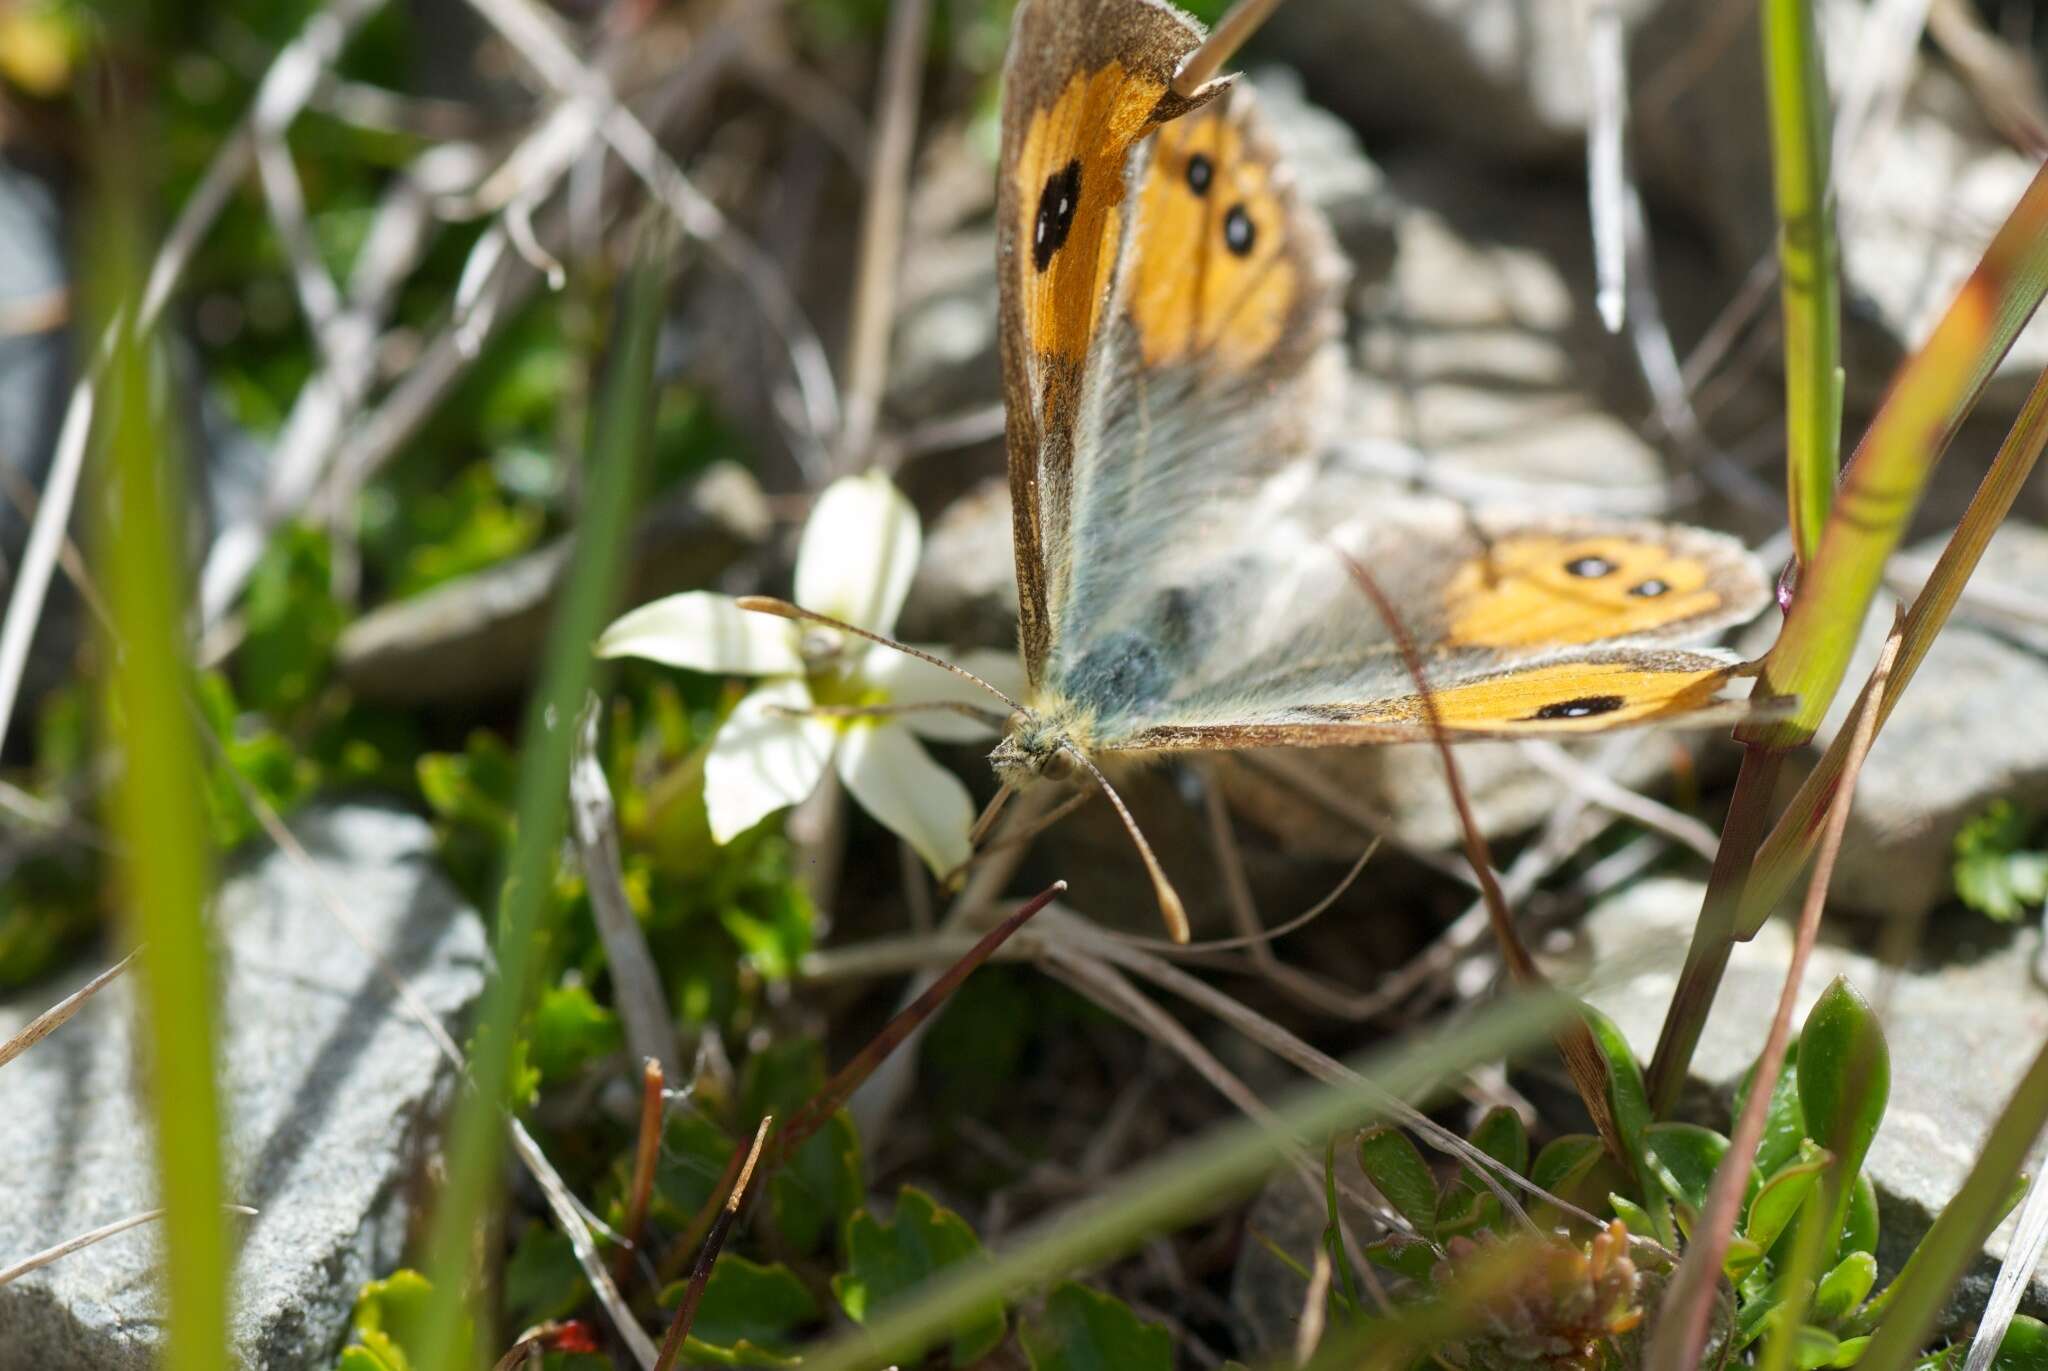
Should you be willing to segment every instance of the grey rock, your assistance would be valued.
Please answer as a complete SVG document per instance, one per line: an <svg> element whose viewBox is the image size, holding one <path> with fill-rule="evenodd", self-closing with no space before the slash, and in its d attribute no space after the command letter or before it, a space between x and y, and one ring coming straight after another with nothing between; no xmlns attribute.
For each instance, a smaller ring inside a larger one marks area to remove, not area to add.
<svg viewBox="0 0 2048 1371"><path fill-rule="evenodd" d="M314 880L274 851L228 878L216 909L223 1024L217 1055L228 1133L228 1196L261 1212L239 1220L233 1345L247 1367L284 1371L330 1366L359 1286L399 1261L426 1139L448 1097L454 1074L423 1027L410 1019L370 960L322 907ZM68 1024L0 1071L0 1152L10 1159L0 1184L1 1263L156 1204L142 1089L147 1088L133 982L125 978L104 991ZM389 809L350 804L316 810L295 822L296 831L368 940L454 1033L482 990L487 949L481 921L434 869L432 830L416 816ZM163 1315L160 1236L148 1226L113 1237L0 1288L0 1371L120 1371L151 1366ZM72 987L40 986L0 1007L2 1037Z"/></svg>
<svg viewBox="0 0 2048 1371"><path fill-rule="evenodd" d="M1303 70L1314 94L1351 120L1366 126L1449 136L1503 159L1550 159L1568 156L1581 139L1590 106L1579 7L1516 0L1387 0L1383 3L1282 6L1260 34L1262 49Z"/></svg>
<svg viewBox="0 0 2048 1371"><path fill-rule="evenodd" d="M1892 1077L1888 1111L1865 1163L1881 1204L1880 1264L1889 1279L1957 1189L2038 1044L2048 1035L2048 997L2032 978L2031 964L2040 936L2032 929L2012 935L1985 922L1957 920L1954 927L1930 926L1921 959L1908 967L1889 966L1850 948L1824 941L1809 964L1795 1011L1795 1027L1821 991L1839 974L1878 1007L1890 1048ZM1659 879L1644 882L1593 909L1567 961L1597 974L1591 1001L1615 1020L1639 1055L1647 1056L1654 1046L1704 889L1689 880ZM1773 919L1752 942L1737 945L1693 1062L1693 1077L1727 1106L1735 1083L1762 1047L1792 949L1789 923ZM1980 1313L2014 1226L2010 1217L1991 1237L1986 1254L1955 1290L1944 1317L1950 1323ZM2038 1276L2022 1307L2036 1314L2048 1309L2048 1286ZM1616 978L1611 968L1653 968Z"/></svg>
<svg viewBox="0 0 2048 1371"><path fill-rule="evenodd" d="M374 610L348 627L337 644L337 666L343 680L365 700L407 705L509 692L522 683L541 660L555 597L566 579L573 545L566 538L537 551ZM623 601L630 606L675 591L703 586L766 539L772 520L754 477L738 466L720 462L646 513L634 528Z"/></svg>
<svg viewBox="0 0 2048 1371"><path fill-rule="evenodd" d="M1961 82L1942 62L1914 54L1895 124L1880 118L1835 169L1844 292L1843 343L1849 400L1856 405L1875 402L1905 351L1922 342L2034 175L2037 163L2012 147L1988 126ZM1757 11L1665 2L1645 19L1632 40L1632 131L1638 168L1652 197L1679 208L1706 231L1731 282L1776 250L1776 226ZM1821 5L1821 46L1837 113L1871 61L1863 46L1872 29L1872 6L1860 0ZM2048 359L2048 331L2031 327L1995 372L1984 402L2000 410L2014 408Z"/></svg>
<svg viewBox="0 0 2048 1371"><path fill-rule="evenodd" d="M0 474L30 490L40 489L53 454L70 383L72 336L67 320L74 303L67 295L68 269L64 257L66 228L52 187L0 155ZM78 632L76 600L68 585L59 578L28 657L23 695L31 701L67 673ZM14 499L0 499L0 596L10 591L29 526Z"/></svg>

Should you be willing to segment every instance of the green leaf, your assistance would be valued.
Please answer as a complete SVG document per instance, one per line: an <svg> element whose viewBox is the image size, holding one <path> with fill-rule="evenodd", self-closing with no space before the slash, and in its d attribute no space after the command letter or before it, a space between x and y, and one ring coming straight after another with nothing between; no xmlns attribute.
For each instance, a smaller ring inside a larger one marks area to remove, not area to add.
<svg viewBox="0 0 2048 1371"><path fill-rule="evenodd" d="M1517 1111L1507 1106L1497 1106L1487 1112L1470 1134L1469 1141L1515 1174L1526 1175L1530 1163L1530 1138L1526 1127Z"/></svg>
<svg viewBox="0 0 2048 1371"><path fill-rule="evenodd" d="M815 1038L798 1038L778 1041L750 1055L742 1071L740 1086L740 1110L742 1119L756 1120L769 1114L785 1120L818 1093L825 1081L822 1047Z"/></svg>
<svg viewBox="0 0 2048 1371"><path fill-rule="evenodd" d="M1527 1175L1530 1163L1530 1139L1519 1113L1507 1106L1496 1106L1485 1114L1471 1132L1468 1141L1516 1175ZM1439 1206L1440 1230L1448 1231L1459 1226L1454 1218L1446 1229L1446 1218L1454 1212L1468 1224L1474 1220L1498 1227L1505 1221L1505 1212L1489 1186L1472 1165L1464 1165Z"/></svg>
<svg viewBox="0 0 2048 1371"><path fill-rule="evenodd" d="M1804 1324L1798 1331L1794 1342L1793 1353L1795 1364L1803 1371L1813 1371L1838 1364L1837 1359L1840 1352L1840 1340L1825 1330Z"/></svg>
<svg viewBox="0 0 2048 1371"><path fill-rule="evenodd" d="M361 1344L353 1361L344 1353L343 1371L425 1371L419 1348L433 1311L434 1294L431 1282L417 1270L402 1268L388 1277L367 1283L360 1292L353 1313L354 1333ZM466 1319L460 1326L455 1341L461 1365L468 1365L475 1337Z"/></svg>
<svg viewBox="0 0 2048 1371"><path fill-rule="evenodd" d="M664 1130L662 1147L656 1164L655 1183L649 1215L666 1226L679 1229L687 1226L712 1198L735 1149L735 1141L700 1111L689 1109L672 1114ZM621 1183L629 1176L630 1162L622 1162Z"/></svg>
<svg viewBox="0 0 2048 1371"><path fill-rule="evenodd" d="M1667 1193L1696 1214L1704 1209L1715 1171L1729 1147L1729 1140L1709 1128L1681 1122L1664 1122L1651 1125L1644 1133L1645 1148L1653 1171Z"/></svg>
<svg viewBox="0 0 2048 1371"><path fill-rule="evenodd" d="M1799 1044L1795 1037L1789 1043L1766 1108L1765 1127L1754 1161L1755 1169L1767 1179L1797 1154L1808 1135L1805 1118L1799 1102L1797 1069ZM1739 1118L1743 1112L1755 1078L1756 1066L1753 1062L1744 1074L1733 1104L1733 1114Z"/></svg>
<svg viewBox="0 0 2048 1371"><path fill-rule="evenodd" d="M2048 852L2032 849L2028 843L2038 827L2034 818L2007 799L1998 799L1966 823L1955 839L1952 871L1957 897L1967 906L2001 921L2012 921L2048 900Z"/></svg>
<svg viewBox="0 0 2048 1371"><path fill-rule="evenodd" d="M279 531L252 572L242 608L245 633L234 659L240 696L257 709L288 719L302 710L329 678L334 647L345 616L341 603L331 589L329 540L316 529L296 524Z"/></svg>
<svg viewBox="0 0 2048 1371"><path fill-rule="evenodd" d="M1867 1002L1840 976L1823 991L1808 1016L1801 1034L1798 1085L1802 1109L1812 1139L1834 1155L1836 1166L1824 1188L1834 1194L1826 1231L1832 1238L1846 1219L1853 1184L1884 1114L1890 1087L1889 1053L1882 1029Z"/></svg>
<svg viewBox="0 0 2048 1371"><path fill-rule="evenodd" d="M2016 1315L2001 1342L1993 1364L1993 1371L2048 1371L2048 1325L2027 1315Z"/></svg>
<svg viewBox="0 0 2048 1371"><path fill-rule="evenodd" d="M1644 1157L1643 1135L1654 1119L1641 1067L1625 1037L1611 1019L1587 1005L1584 1010L1589 1028L1608 1065L1610 1101L1616 1126L1637 1165L1641 1167Z"/></svg>
<svg viewBox="0 0 2048 1371"><path fill-rule="evenodd" d="M689 1355L715 1358L718 1352L737 1357L766 1352L780 1363L793 1345L798 1331L819 1319L822 1313L815 1298L797 1275L784 1263L761 1265L727 1251L716 1261L691 1329L690 1343L704 1345L704 1352L693 1347ZM662 1292L661 1304L668 1308L680 1303L686 1282L678 1282ZM758 1365L760 1361L736 1361L727 1364Z"/></svg>
<svg viewBox="0 0 2048 1371"><path fill-rule="evenodd" d="M1804 1140L1797 1158L1781 1167L1760 1189L1750 1204L1743 1234L1767 1252L1773 1247L1806 1200L1822 1172L1832 1161L1830 1155L1809 1140Z"/></svg>
<svg viewBox="0 0 2048 1371"><path fill-rule="evenodd" d="M1877 1270L1875 1257L1867 1252L1855 1252L1842 1259L1822 1280L1817 1287L1811 1316L1820 1323L1832 1323L1852 1312L1862 1304L1874 1286Z"/></svg>
<svg viewBox="0 0 2048 1371"><path fill-rule="evenodd" d="M843 1110L833 1115L819 1131L801 1145L774 1177L770 1187L771 1206L776 1226L793 1251L807 1256L839 1231L845 1220L859 1209L866 1196L859 1143L850 1117Z"/></svg>
<svg viewBox="0 0 2048 1371"><path fill-rule="evenodd" d="M1383 1126L1366 1130L1358 1140L1358 1157L1361 1170L1386 1199L1423 1237L1434 1238L1437 1227L1438 1194L1436 1178L1418 1149L1401 1129Z"/></svg>
<svg viewBox="0 0 2048 1371"><path fill-rule="evenodd" d="M832 1277L832 1290L850 1319L866 1324L892 1302L907 1295L939 1272L960 1263L982 1260L980 1245L970 1226L957 1214L938 1205L916 1188L906 1186L900 1191L893 1222L884 1225L865 1209L853 1215L846 1223L845 1251L846 1269ZM970 1311L950 1329L952 1363L956 1366L966 1366L991 1352L1004 1338L1008 1321L1000 1301Z"/></svg>
<svg viewBox="0 0 2048 1371"><path fill-rule="evenodd" d="M1879 1212L1874 1187L1867 1173L1859 1173L1851 1190L1850 1199L1836 1254L1837 1261L1854 1253L1876 1253L1879 1233Z"/></svg>
<svg viewBox="0 0 2048 1371"><path fill-rule="evenodd" d="M522 1328L567 1315L588 1296L588 1285L568 1237L546 1223L530 1222L523 1231L504 1272L502 1296L509 1324Z"/></svg>
<svg viewBox="0 0 2048 1371"><path fill-rule="evenodd" d="M808 895L793 882L763 889L751 904L733 902L720 905L719 920L755 969L769 981L784 981L793 976L800 961L812 950L816 914Z"/></svg>
<svg viewBox="0 0 2048 1371"><path fill-rule="evenodd" d="M1632 1232L1646 1234L1665 1231L1669 1224L1660 1226L1648 1209L1617 1191L1608 1195L1608 1202L1615 1216L1623 1221Z"/></svg>
<svg viewBox="0 0 2048 1371"><path fill-rule="evenodd" d="M1748 1238L1738 1233L1730 1235L1723 1263L1724 1274L1733 1282L1739 1282L1757 1268L1765 1254L1764 1249Z"/></svg>
<svg viewBox="0 0 2048 1371"><path fill-rule="evenodd" d="M1426 1285L1432 1281L1434 1268L1439 1258L1439 1250L1430 1243L1397 1235L1390 1235L1365 1245L1363 1251L1372 1263L1397 1273L1420 1284Z"/></svg>
<svg viewBox="0 0 2048 1371"><path fill-rule="evenodd" d="M1575 1182L1589 1174L1605 1153L1600 1140L1591 1134L1565 1134L1555 1138L1541 1149L1529 1171L1530 1181L1539 1188L1570 1200Z"/></svg>
<svg viewBox="0 0 2048 1371"><path fill-rule="evenodd" d="M623 1049L623 1032L614 1012L598 1004L584 985L574 983L544 989L534 1012L530 1033L531 1059L545 1083L556 1083L572 1077L588 1062Z"/></svg>
<svg viewBox="0 0 2048 1371"><path fill-rule="evenodd" d="M1048 1298L1043 1319L1027 1322L1021 1336L1031 1371L1173 1371L1173 1342L1167 1329L1142 1322L1121 1300L1067 1281L1056 1287Z"/></svg>

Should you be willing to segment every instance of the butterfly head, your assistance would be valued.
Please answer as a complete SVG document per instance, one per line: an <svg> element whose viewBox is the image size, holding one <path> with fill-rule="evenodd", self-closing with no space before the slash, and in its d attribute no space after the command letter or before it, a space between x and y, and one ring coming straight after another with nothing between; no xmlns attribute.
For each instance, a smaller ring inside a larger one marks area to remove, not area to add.
<svg viewBox="0 0 2048 1371"><path fill-rule="evenodd" d="M1073 776L1075 752L1084 744L1086 733L1070 709L1055 707L1051 709L1020 709L1011 716L1005 735L990 754L990 762L1002 783L1021 790L1041 778L1065 779Z"/></svg>

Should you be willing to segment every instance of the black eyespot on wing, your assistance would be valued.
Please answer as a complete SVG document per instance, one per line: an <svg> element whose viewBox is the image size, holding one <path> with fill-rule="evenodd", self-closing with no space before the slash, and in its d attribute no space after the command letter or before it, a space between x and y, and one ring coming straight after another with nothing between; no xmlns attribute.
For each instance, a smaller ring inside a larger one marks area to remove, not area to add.
<svg viewBox="0 0 2048 1371"><path fill-rule="evenodd" d="M1571 720L1598 716L1620 710L1625 703L1624 697L1616 695L1602 695L1573 698L1543 706L1523 721Z"/></svg>
<svg viewBox="0 0 2048 1371"><path fill-rule="evenodd" d="M1033 250L1034 265L1040 273L1046 270L1054 255L1067 239L1078 205L1080 190L1081 166L1078 160L1071 160L1064 168L1048 177L1042 193L1036 217Z"/></svg>
<svg viewBox="0 0 2048 1371"><path fill-rule="evenodd" d="M1615 564L1605 558L1595 555L1586 555L1570 560L1564 564L1565 571L1576 577L1595 579L1611 574L1615 569Z"/></svg>
<svg viewBox="0 0 2048 1371"><path fill-rule="evenodd" d="M1224 235L1226 247L1236 256L1245 257L1251 252L1256 238L1255 225L1242 204L1234 205L1227 211L1224 221Z"/></svg>
<svg viewBox="0 0 2048 1371"><path fill-rule="evenodd" d="M1205 154L1197 152L1190 155L1186 163L1185 176L1187 184L1191 191L1199 196L1206 196L1213 179L1214 169L1210 158Z"/></svg>
<svg viewBox="0 0 2048 1371"><path fill-rule="evenodd" d="M1670 589L1669 583L1660 578L1651 577L1632 587L1628 593L1633 596L1643 598L1657 598L1667 593Z"/></svg>

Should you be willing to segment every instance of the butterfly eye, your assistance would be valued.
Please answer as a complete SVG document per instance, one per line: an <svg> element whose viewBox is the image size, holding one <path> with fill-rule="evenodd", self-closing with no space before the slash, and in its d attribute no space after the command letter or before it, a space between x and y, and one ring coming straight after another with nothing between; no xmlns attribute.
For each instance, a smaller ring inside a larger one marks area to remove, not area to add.
<svg viewBox="0 0 2048 1371"><path fill-rule="evenodd" d="M1078 203L1081 169L1079 160L1072 160L1061 170L1048 177L1041 195L1036 217L1033 253L1036 268L1040 273L1047 269L1053 256L1067 239Z"/></svg>
<svg viewBox="0 0 2048 1371"><path fill-rule="evenodd" d="M1571 575L1582 578L1595 579L1606 576L1615 570L1615 563L1594 554L1576 558L1563 564L1565 571Z"/></svg>
<svg viewBox="0 0 2048 1371"><path fill-rule="evenodd" d="M1644 598L1657 598L1667 593L1670 589L1669 583L1662 579L1653 577L1639 583L1630 589L1629 595Z"/></svg>
<svg viewBox="0 0 2048 1371"><path fill-rule="evenodd" d="M1581 697L1540 707L1529 719L1538 721L1582 719L1610 713L1622 708L1625 702L1622 696L1615 695Z"/></svg>
<svg viewBox="0 0 2048 1371"><path fill-rule="evenodd" d="M1224 234L1226 246L1235 256L1246 257L1251 251L1256 237L1254 224L1243 206L1239 204L1231 207L1227 213L1224 222Z"/></svg>
<svg viewBox="0 0 2048 1371"><path fill-rule="evenodd" d="M1213 179L1213 164L1206 154L1197 152L1188 157L1185 173L1188 186L1197 196L1206 196Z"/></svg>

